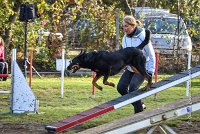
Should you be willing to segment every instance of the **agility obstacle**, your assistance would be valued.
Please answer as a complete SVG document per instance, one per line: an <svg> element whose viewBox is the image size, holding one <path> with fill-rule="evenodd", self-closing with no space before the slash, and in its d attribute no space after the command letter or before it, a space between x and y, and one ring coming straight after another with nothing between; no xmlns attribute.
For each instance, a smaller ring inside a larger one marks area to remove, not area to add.
<svg viewBox="0 0 200 134"><path fill-rule="evenodd" d="M13 49L12 52L12 58L11 71L11 83L10 108L10 112L13 113L17 113L32 112L36 113L38 111L37 108L37 101L36 97L33 93L28 84L25 78L16 61L16 49ZM10 74L1 74L0 77L9 77L10 75ZM2 90L2 93L6 93L8 91L4 92Z"/></svg>
<svg viewBox="0 0 200 134"><path fill-rule="evenodd" d="M84 122L91 119L111 111L132 103L147 97L154 94L162 91L179 84L183 82L187 81L193 78L200 76L200 65L189 70L191 71L185 70L187 71L182 72L163 80L156 83L152 84L151 89L146 91L142 90L138 90L134 92L128 93L130 94L125 95L113 100L107 102L101 105L95 107L68 118L57 122L52 124L45 127L46 130L50 132L60 132L68 129Z"/></svg>
<svg viewBox="0 0 200 134"><path fill-rule="evenodd" d="M179 100L173 103L168 104L160 106L156 108L144 111L137 114L134 114L130 116L121 119L108 123L80 132L77 134L124 134L134 132L149 127L153 127L147 131L146 134L152 134L156 127L162 127L172 134L172 133L176 133L168 126L163 124L166 121L178 118L179 117L186 115L190 112L194 112L198 110L200 110L200 94L197 95L192 97L192 104L189 103L188 98L182 99ZM162 124L161 125L158 126L158 124Z"/></svg>

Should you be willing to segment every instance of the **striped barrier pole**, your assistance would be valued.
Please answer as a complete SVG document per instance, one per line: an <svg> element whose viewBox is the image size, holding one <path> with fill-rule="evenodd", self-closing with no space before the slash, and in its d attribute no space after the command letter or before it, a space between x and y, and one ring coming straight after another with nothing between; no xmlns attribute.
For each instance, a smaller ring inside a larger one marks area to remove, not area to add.
<svg viewBox="0 0 200 134"><path fill-rule="evenodd" d="M11 74L0 74L0 77L11 77Z"/></svg>
<svg viewBox="0 0 200 134"><path fill-rule="evenodd" d="M92 85L92 97L95 97L95 88L93 84ZM94 79L96 75L96 73L94 72L92 72L92 78Z"/></svg>

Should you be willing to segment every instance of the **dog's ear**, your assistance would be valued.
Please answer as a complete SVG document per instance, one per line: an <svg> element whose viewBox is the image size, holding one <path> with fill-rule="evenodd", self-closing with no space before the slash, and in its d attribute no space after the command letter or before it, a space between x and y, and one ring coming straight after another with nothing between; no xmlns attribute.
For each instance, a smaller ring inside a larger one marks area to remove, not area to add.
<svg viewBox="0 0 200 134"><path fill-rule="evenodd" d="M87 52L85 50L81 50L79 54L80 55L85 54Z"/></svg>
<svg viewBox="0 0 200 134"><path fill-rule="evenodd" d="M79 54L80 56L83 52L83 51L82 49Z"/></svg>

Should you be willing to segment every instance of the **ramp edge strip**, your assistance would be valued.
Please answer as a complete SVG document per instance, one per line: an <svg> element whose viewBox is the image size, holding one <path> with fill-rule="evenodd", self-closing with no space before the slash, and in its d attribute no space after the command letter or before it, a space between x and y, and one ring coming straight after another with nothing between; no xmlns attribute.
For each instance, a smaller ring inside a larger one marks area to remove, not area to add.
<svg viewBox="0 0 200 134"><path fill-rule="evenodd" d="M95 117L99 116L103 114L111 111L114 110L114 106L110 106L110 107L103 109L97 112L91 114L87 116L84 116L84 117L77 120L73 121L69 123L60 122L64 124L63 125L59 127L56 127L52 125L47 126L44 128L48 130L46 131L60 132L70 128L76 125L78 125L82 123Z"/></svg>

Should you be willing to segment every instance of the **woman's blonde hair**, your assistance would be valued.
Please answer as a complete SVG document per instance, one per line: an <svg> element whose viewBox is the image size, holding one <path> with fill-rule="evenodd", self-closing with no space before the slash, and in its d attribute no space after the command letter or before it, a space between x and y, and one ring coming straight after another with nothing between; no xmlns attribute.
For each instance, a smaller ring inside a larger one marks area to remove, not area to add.
<svg viewBox="0 0 200 134"><path fill-rule="evenodd" d="M132 16L130 15L126 15L123 20L123 22L127 23L128 24L133 26L137 25L136 19Z"/></svg>

